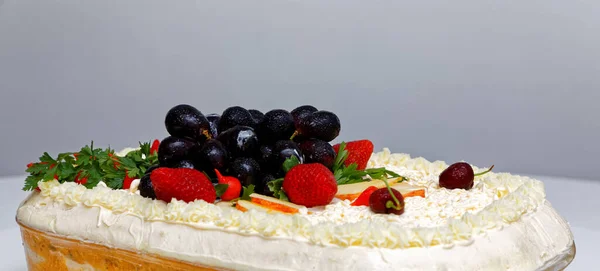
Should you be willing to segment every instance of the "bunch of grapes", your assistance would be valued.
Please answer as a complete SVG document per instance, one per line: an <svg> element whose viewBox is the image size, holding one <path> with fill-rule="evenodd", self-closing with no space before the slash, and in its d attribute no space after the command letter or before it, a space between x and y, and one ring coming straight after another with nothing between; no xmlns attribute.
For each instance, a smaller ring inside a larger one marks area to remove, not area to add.
<svg viewBox="0 0 600 271"><path fill-rule="evenodd" d="M288 158L295 157L301 163L320 163L331 169L337 154L329 142L335 139L339 134L341 127L339 118L333 113L326 111L320 111L309 105L301 106L289 112L281 109L272 110L264 114L257 110L247 110L238 106L229 107L221 115L215 114L205 115L193 106L182 104L169 109L165 119L165 126L170 135L161 142L158 151L159 167L193 168L203 172L216 183L215 169L229 176L237 177L243 186L254 185L257 193L272 195L266 184L270 181L284 176L283 164Z"/></svg>

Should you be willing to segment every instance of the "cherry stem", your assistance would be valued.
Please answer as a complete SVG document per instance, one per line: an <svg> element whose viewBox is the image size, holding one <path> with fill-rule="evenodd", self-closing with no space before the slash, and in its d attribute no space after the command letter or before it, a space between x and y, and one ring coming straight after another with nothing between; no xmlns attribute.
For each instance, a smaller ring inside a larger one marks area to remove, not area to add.
<svg viewBox="0 0 600 271"><path fill-rule="evenodd" d="M485 171L484 171L473 175L476 176L480 176L485 174L491 171L493 171L491 170L495 167L494 166L493 164L490 168Z"/></svg>
<svg viewBox="0 0 600 271"><path fill-rule="evenodd" d="M384 178L382 179L386 185L388 191L394 201L394 202L389 201L387 202L386 203L386 207L389 208L393 208L397 210L400 210L400 203L393 192L388 182L387 183L387 179L384 175ZM391 206L388 205L391 203Z"/></svg>
<svg viewBox="0 0 600 271"><path fill-rule="evenodd" d="M299 136L299 132L296 130L292 135L290 138L290 140L293 140L298 134Z"/></svg>

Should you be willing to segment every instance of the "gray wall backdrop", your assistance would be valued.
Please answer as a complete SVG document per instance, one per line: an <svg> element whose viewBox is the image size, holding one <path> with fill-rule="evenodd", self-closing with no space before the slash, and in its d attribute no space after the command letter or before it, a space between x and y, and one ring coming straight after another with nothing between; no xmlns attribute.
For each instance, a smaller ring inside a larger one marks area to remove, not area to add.
<svg viewBox="0 0 600 271"><path fill-rule="evenodd" d="M58 1L0 0L0 116L1 138L0 175L22 174L26 163L37 158L44 150L53 153L77 149L92 140L98 145L120 148L145 140L164 137L163 117L169 108L178 103L190 103L206 113L221 112L226 106L237 105L264 110L275 108L289 109L307 103L336 112L343 122L341 140L371 138L379 149L387 145L394 151L449 161L466 160L482 166L495 164L498 171L569 176L599 179L600 127L598 104L600 93L600 1L301 1L279 0L236 1Z"/></svg>

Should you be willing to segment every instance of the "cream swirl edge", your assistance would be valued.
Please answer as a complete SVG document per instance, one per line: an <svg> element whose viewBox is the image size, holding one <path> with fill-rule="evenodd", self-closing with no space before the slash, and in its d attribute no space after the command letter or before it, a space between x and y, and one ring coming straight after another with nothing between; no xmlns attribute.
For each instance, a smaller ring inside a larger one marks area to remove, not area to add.
<svg viewBox="0 0 600 271"><path fill-rule="evenodd" d="M490 230L499 229L506 225L519 220L522 215L536 209L545 199L544 187L542 182L526 177L516 176L505 173L489 173L488 177L479 179L479 185L485 185L487 189L494 189L505 192L499 194L499 198L477 213L466 213L460 218L450 218L446 225L435 227L417 227L409 228L396 225L392 222L374 223L366 220L355 223L349 223L338 225L328 222L313 224L301 215L287 215L254 211L242 212L233 208L222 207L199 200L187 203L173 199L170 203L149 199L125 190L112 190L101 183L91 190L72 182L60 183L56 180L39 183L41 195L69 206L101 207L116 213L129 213L140 217L148 221L162 221L185 224L197 228L218 228L223 230L245 234L257 234L267 237L303 240L319 245L358 246L395 249L415 247L423 247L440 245L449 247L457 243L467 244L472 241L472 237ZM400 166L404 165L425 172L429 169L446 167L445 163L437 161L433 163L421 158L412 159L406 154L391 154L385 148L383 152L375 153L371 159L386 163L390 162Z"/></svg>

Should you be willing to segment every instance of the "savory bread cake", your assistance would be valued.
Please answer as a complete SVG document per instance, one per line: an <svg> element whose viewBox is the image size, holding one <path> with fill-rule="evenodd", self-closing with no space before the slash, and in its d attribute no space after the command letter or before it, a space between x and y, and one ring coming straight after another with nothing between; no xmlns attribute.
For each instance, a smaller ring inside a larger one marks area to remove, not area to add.
<svg viewBox="0 0 600 271"><path fill-rule="evenodd" d="M575 254L573 237L565 220L559 216L546 199L543 183L533 179L474 167L466 163L447 164L440 161L432 162L387 150L373 153L373 144L366 140L330 145L339 131L339 120L314 109L297 119L298 111L272 110L260 118L256 111L251 117L254 127L240 124L239 117L223 121L230 114L225 110L211 132L211 125L174 125L169 118L175 112L179 121L191 112L195 123L210 119L189 107L180 105L167 113L166 126L171 136L160 142L141 144L140 148L116 152L87 146L77 153L65 153L53 158L46 154L36 163L30 164L25 188L34 190L17 210L17 221L21 227L29 270L561 270L571 262ZM290 123L292 128L281 133L281 123ZM181 127L189 127L196 137L185 133ZM319 124L301 124L307 118Z"/></svg>

